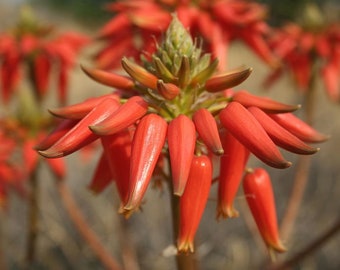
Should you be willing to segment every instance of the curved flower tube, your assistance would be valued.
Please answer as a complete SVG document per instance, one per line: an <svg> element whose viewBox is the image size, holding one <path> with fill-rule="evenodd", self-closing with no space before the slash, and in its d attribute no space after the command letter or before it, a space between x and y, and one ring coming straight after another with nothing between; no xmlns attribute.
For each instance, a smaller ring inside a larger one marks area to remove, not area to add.
<svg viewBox="0 0 340 270"><path fill-rule="evenodd" d="M264 169L260 168L257 168L246 173L243 180L243 186L248 205L255 220L258 228L261 234L263 239L268 247L275 250L279 252L284 252L286 249L281 242L279 237L278 228L275 205L274 196L270 179L270 177Z"/></svg>

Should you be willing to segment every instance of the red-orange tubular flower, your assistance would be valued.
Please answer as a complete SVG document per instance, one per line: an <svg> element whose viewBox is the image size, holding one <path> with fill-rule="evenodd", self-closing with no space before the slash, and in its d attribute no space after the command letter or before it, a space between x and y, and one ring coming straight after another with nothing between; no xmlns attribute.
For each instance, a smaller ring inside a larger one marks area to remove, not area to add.
<svg viewBox="0 0 340 270"><path fill-rule="evenodd" d="M236 40L241 40L246 44L262 59L270 65L275 66L277 62L268 47L265 38L271 31L269 27L265 22L267 12L267 8L263 5L252 1L236 0L217 0L208 1L204 0L194 1L170 1L162 0L158 1L148 0L143 1L133 0L121 0L106 5L107 10L115 12L115 16L103 26L98 35L98 39L107 41L96 57L96 61L99 68L106 69L111 69L119 66L119 59L123 56L127 55L137 59L140 51L144 51L150 54L154 52L156 48L152 39L159 39L168 26L171 21L171 13L176 13L183 24L185 28L189 29L193 37L201 36L205 42L205 49L211 51L214 57L219 58L219 66L221 70L225 69L227 52L230 43Z"/></svg>
<svg viewBox="0 0 340 270"><path fill-rule="evenodd" d="M173 180L173 190L174 194L181 196L184 191L190 170L191 163L194 155L196 140L196 133L195 126L191 119L184 115L180 115L173 120L169 123L167 138L168 136L168 145L170 157L172 178Z"/></svg>
<svg viewBox="0 0 340 270"><path fill-rule="evenodd" d="M221 160L219 183L218 217L232 217L237 215L233 202L250 152L270 166L281 168L289 167L291 163L285 160L277 146L284 147L290 151L299 149L299 153L310 154L316 151L302 142L307 142L296 134L296 127L283 124L272 117L289 114L300 107L285 104L263 97L257 97L245 91L225 95L224 87L232 87L239 84L249 76L251 69L243 68L216 75L217 61L209 54L205 54L175 16L164 36L164 41L156 46L158 50L142 66L124 57L121 64L129 77L95 69L83 68L86 74L97 82L117 88L118 93L122 93L121 99L114 93L86 100L77 104L51 110L52 114L63 119L63 123L58 127L37 147L40 153L46 157L57 157L67 155L100 138L104 150L89 187L96 192L100 192L114 180L121 200L119 212L127 217L140 208L147 189L152 178L165 180L169 184L174 195L178 196L181 204L178 243L180 252L193 252L193 241L207 198L212 180L211 163L207 156L214 155ZM301 133L308 133L312 142L316 141L315 134L310 134L311 127L304 123Z"/></svg>
<svg viewBox="0 0 340 270"><path fill-rule="evenodd" d="M211 184L212 174L212 167L211 160L207 156L203 155L201 156L195 156L190 167L190 172L186 188L180 199L180 216L179 225L178 248L179 252L194 252L194 237L198 228L208 197Z"/></svg>
<svg viewBox="0 0 340 270"><path fill-rule="evenodd" d="M69 74L75 63L75 59L83 47L89 42L89 38L84 35L72 32L67 32L57 35L53 33L52 28L41 23L36 20L27 8L22 11L20 20L15 27L6 33L0 35L0 83L1 97L4 103L8 102L19 84L22 73L27 70L27 75L33 85L33 89L36 96L41 99L45 96L50 87L50 79L52 72L56 70L58 95L59 102L63 104L66 102L69 77Z"/></svg>
<svg viewBox="0 0 340 270"><path fill-rule="evenodd" d="M218 194L217 217L230 218L239 216L238 211L234 207L234 200L241 182L242 178L249 155L249 150L238 141L231 133L226 130L221 130L221 138L223 146L225 150L224 154L220 157L220 171L218 183Z"/></svg>
<svg viewBox="0 0 340 270"><path fill-rule="evenodd" d="M281 241L279 237L277 220L276 213L274 196L271 182L269 174L265 170L261 168L257 168L253 170L246 173L243 180L243 187L247 202L253 216L255 220L262 237L269 249L273 249L279 252L283 252L286 250Z"/></svg>

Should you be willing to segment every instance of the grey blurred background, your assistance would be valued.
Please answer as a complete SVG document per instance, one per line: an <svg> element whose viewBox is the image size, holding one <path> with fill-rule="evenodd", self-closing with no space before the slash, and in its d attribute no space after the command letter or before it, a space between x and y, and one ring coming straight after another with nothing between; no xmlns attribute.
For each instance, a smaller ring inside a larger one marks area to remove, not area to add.
<svg viewBox="0 0 340 270"><path fill-rule="evenodd" d="M170 270L175 269L175 258L165 252L172 244L171 221L169 195L166 190L160 191L149 188L142 212L134 215L127 221L117 214L118 201L115 189L112 185L102 194L96 196L86 189L100 154L96 150L89 160L83 163L81 154L76 153L66 158L68 166L68 175L66 181L89 223L116 259L121 262L124 242L128 241L134 248L133 253L137 259L139 269L155 270L159 269ZM322 84L318 82L314 127L323 132L332 136L328 142L322 144L320 152L313 156L309 182L296 223L287 254L281 255L280 259L294 254L331 226L339 216L340 204L340 104L333 104L326 98ZM40 221L37 255L37 261L31 269L77 269L90 270L103 268L69 220L57 194L54 182L47 168L43 165L39 173L41 190ZM197 235L197 254L201 264L201 269L228 269L233 270L262 269L266 256L260 239L260 245L250 232L242 215L246 215L245 200L241 193L236 201L236 206L241 212L241 218L215 222L216 188L214 186ZM93 35L112 15L103 11L102 4L112 1L96 0L34 0L30 1L16 0L0 0L0 32L11 26L16 21L21 3L31 4L39 18L55 25L61 29L73 30ZM3 253L8 269L24 269L24 259L27 207L24 201L13 193L10 197L8 212L1 214L0 219ZM285 76L268 92L264 92L261 83L270 70L258 58L241 43L234 43L229 53L229 66L234 67L244 64L253 67L254 71L250 78L239 87L261 95L268 95L275 99L290 103L301 103L302 99L293 88L289 76ZM277 170L266 167L256 159L250 159L249 166L263 166L268 169L273 179L279 220L282 216L290 193L297 157L283 151L286 158L295 164L287 170ZM308 257L293 269L315 270L320 269L340 269L340 235L337 235L315 253ZM106 93L111 90L93 82L81 72L80 68L76 68L72 74L69 101L73 103L101 93ZM306 1L264 1L270 5L271 15L268 21L274 25L278 25L299 15L300 6ZM320 1L330 16L339 16L339 1ZM90 47L82 55L78 62L91 64L91 57L96 48ZM50 96L51 104L54 96ZM300 115L304 117L302 109Z"/></svg>

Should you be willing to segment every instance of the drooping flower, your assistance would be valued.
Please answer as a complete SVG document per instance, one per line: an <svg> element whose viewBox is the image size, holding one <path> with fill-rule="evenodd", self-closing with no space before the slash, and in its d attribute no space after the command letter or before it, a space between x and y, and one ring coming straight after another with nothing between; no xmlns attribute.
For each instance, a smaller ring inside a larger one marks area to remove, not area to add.
<svg viewBox="0 0 340 270"><path fill-rule="evenodd" d="M50 110L55 116L63 118L61 126L49 135L39 146L39 153L48 158L61 157L72 153L100 138L104 150L90 185L93 190L102 191L113 179L117 186L121 201L120 212L128 216L140 208L146 191L154 175L172 184L172 190L181 202L182 207L178 244L181 251L193 251L193 240L210 191L212 164L208 156L212 153L221 158L219 215L223 217L235 215L232 203L250 152L272 167L287 168L291 163L285 160L277 146L285 145L273 135L275 129L284 130L288 140L291 141L296 128L281 123L272 117L285 115L300 107L288 105L266 98L256 97L245 91L225 94L224 89L239 84L249 76L251 69L244 68L216 75L217 61L209 54L204 54L201 47L197 45L176 17L174 17L165 35L162 43L156 45L157 51L151 56L150 61L144 59L142 66L126 58L122 58L122 67L130 77L101 70L84 68L85 72L97 82L116 87L122 98L113 93L61 108ZM309 131L303 139L295 134L302 142L307 142L309 137L314 142L321 141L324 137L316 137L310 133L313 129L306 124L301 128ZM257 109L267 116L264 124L254 115L253 108ZM226 195L227 179L232 177L233 192ZM194 197L200 202L190 207L188 200ZM222 134L227 133L233 135L225 142ZM188 212L192 212L192 218L188 217ZM110 169L109 173L99 171ZM300 142L299 146L309 147ZM232 173L233 168L237 169L237 173ZM164 160L168 160L168 164L164 165ZM202 185L195 185L198 180ZM267 130L267 125L273 126Z"/></svg>
<svg viewBox="0 0 340 270"><path fill-rule="evenodd" d="M0 122L0 133L6 134L6 137L10 137L13 142L8 144L14 146L11 149L12 154L18 158L15 163L17 170L21 171L12 175L20 175L22 180L28 179L31 174L35 172L39 164L40 160L44 161L53 174L57 179L63 179L66 174L66 167L63 159L43 159L36 153L35 146L40 142L43 137L46 137L46 134L44 130L42 131L35 130L33 126L26 126L25 124L14 118L10 118L6 119L2 119ZM3 158L9 158L9 154L5 154ZM40 124L39 128L43 126ZM29 125L29 123L25 123Z"/></svg>
<svg viewBox="0 0 340 270"><path fill-rule="evenodd" d="M157 1L149 0L145 1L135 0L128 1L117 1L106 5L107 10L117 13L101 30L98 35L98 38L106 41L104 48L100 51L96 57L98 67L104 69L111 69L118 66L120 57L127 55L138 59L139 52L142 51L149 55L153 53L156 49L153 39L158 40L166 29L171 21L171 13L176 13L179 19L183 24L185 28L189 29L193 37L203 37L205 49L212 52L214 58L220 59L219 66L223 71L225 69L227 52L229 45L235 40L241 40L251 48L259 57L272 66L276 66L276 61L268 48L264 37L270 32L270 28L264 21L267 11L266 6L250 1L236 0L208 1L204 0L194 1ZM120 30L124 28L124 32Z"/></svg>
<svg viewBox="0 0 340 270"><path fill-rule="evenodd" d="M204 210L208 197L211 184L212 174L212 168L211 159L204 155L194 157L190 166L190 172L187 183L187 187L180 199L180 213L178 243L178 250L181 252L194 252L194 238Z"/></svg>
<svg viewBox="0 0 340 270"><path fill-rule="evenodd" d="M220 157L220 170L218 184L218 195L217 214L217 218L221 217L226 218L238 217L239 215L238 211L234 207L234 200L236 196L238 190L241 183L242 178L249 156L249 150L236 139L231 133L224 129L221 133L221 138L223 146L225 150L224 154Z"/></svg>
<svg viewBox="0 0 340 270"><path fill-rule="evenodd" d="M248 205L255 220L262 237L269 249L273 249L279 252L283 252L287 249L283 245L279 237L277 220L276 213L274 196L271 182L269 174L265 170L261 168L257 168L246 173L243 180L243 186Z"/></svg>
<svg viewBox="0 0 340 270"><path fill-rule="evenodd" d="M89 38L84 35L73 32L66 32L58 35L54 34L51 27L37 21L31 11L26 7L22 11L20 20L14 28L0 35L0 82L1 98L6 104L15 92L23 73L27 70L27 76L32 83L34 92L38 99L42 99L46 94L49 88L50 78L52 74L52 69L56 70L58 95L59 103L65 104L67 97L67 91L69 78L69 74L75 63L75 58L82 48L89 42Z"/></svg>

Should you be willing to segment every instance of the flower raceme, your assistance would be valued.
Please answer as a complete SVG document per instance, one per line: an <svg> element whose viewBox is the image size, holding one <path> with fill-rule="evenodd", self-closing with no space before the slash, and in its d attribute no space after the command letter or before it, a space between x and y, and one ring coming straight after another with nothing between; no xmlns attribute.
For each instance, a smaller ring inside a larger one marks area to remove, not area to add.
<svg viewBox="0 0 340 270"><path fill-rule="evenodd" d="M50 78L54 68L57 72L57 80L58 97L61 104L65 104L67 96L68 79L71 68L74 66L76 56L79 52L89 41L87 37L83 35L71 32L66 32L52 37L52 29L41 24L34 18L33 14L26 14L31 11L26 9L22 13L21 19L11 32L0 35L0 62L1 82L0 80L1 97L4 103L8 103L16 88L20 80L23 71L25 70L23 66L27 67L28 73L27 75L30 79L33 85L35 95L40 99L45 96L49 88Z"/></svg>
<svg viewBox="0 0 340 270"><path fill-rule="evenodd" d="M306 92L311 85L312 77L319 74L324 84L327 95L333 102L340 102L340 82L339 78L340 68L340 56L339 52L340 40L340 24L335 24L319 27L315 29L304 29L304 27L291 23L273 32L269 40L269 44L274 52L284 65L282 65L271 73L266 80L265 84L269 86L274 82L287 70L291 73L295 83L300 91Z"/></svg>
<svg viewBox="0 0 340 270"><path fill-rule="evenodd" d="M153 176L171 182L174 195L180 197L180 214L178 244L179 250L184 252L193 251L193 240L207 200L212 180L212 167L211 154L221 159L217 216L222 217L236 217L237 213L233 206L233 200L236 195L250 152L272 167L285 168L291 165L282 155L278 146L293 152L310 155L318 150L305 143L323 141L325 137L306 124L301 125L301 121L291 113L300 107L288 105L263 97L257 97L245 91L225 93L224 89L235 86L247 78L252 70L248 68L235 69L231 72L215 74L217 65L210 54L204 54L201 47L197 46L178 19L174 17L164 37L164 41L156 46L157 50L151 57L149 61L144 58L144 66L139 65L127 58L123 58L122 66L129 76L115 74L107 71L83 67L86 74L97 82L116 88L119 94L113 93L86 100L80 103L50 110L52 114L63 119L61 124L45 138L38 147L39 153L48 158L60 157L71 154L87 144L100 139L104 149L89 187L96 192L101 192L110 182L115 181L121 201L119 212L128 216L140 208L146 191ZM291 115L287 124L285 119L286 115Z"/></svg>
<svg viewBox="0 0 340 270"><path fill-rule="evenodd" d="M191 34L195 37L199 36L204 39L204 43L205 49L213 53L213 56L221 60L218 64L220 69L225 70L228 46L235 40L240 40L250 47L260 58L270 65L275 66L277 62L266 43L265 38L271 31L265 21L267 10L265 6L251 1L237 0L230 0L208 1L203 0L195 1L159 1L147 0L143 1L129 0L119 1L106 5L107 10L117 13L99 32L98 38L108 42L96 57L97 67L108 70L117 67L122 56L128 55L137 59L140 51L144 51L151 55L156 49L153 39L159 40L171 22L171 17L170 13L176 13L186 29L190 29Z"/></svg>

